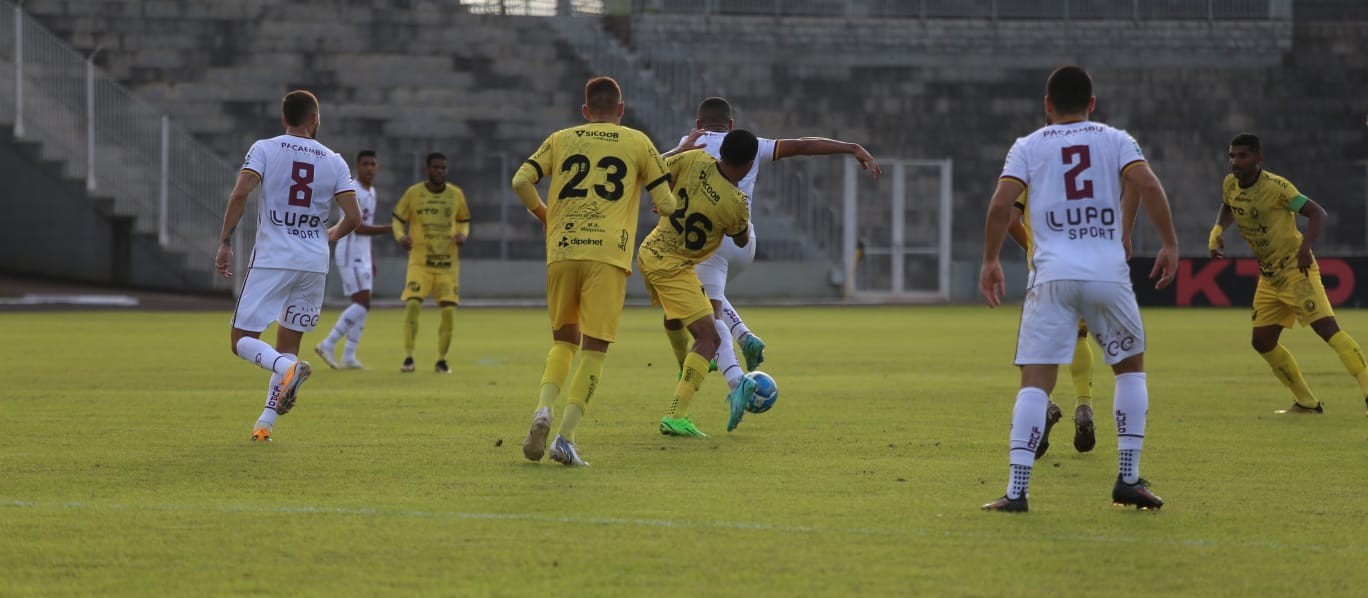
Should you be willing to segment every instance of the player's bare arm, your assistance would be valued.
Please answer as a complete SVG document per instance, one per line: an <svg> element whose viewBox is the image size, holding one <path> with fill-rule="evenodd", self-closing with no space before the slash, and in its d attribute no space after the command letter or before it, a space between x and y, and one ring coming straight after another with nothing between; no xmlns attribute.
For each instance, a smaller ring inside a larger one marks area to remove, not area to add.
<svg viewBox="0 0 1368 598"><path fill-rule="evenodd" d="M1122 241L1125 258L1129 262L1132 254L1132 244L1133 230L1139 205L1139 198L1133 186L1122 180L1122 196L1121 200L1122 222Z"/></svg>
<svg viewBox="0 0 1368 598"><path fill-rule="evenodd" d="M871 173L875 178L881 173L881 169L876 160L859 144L826 138L816 137L805 137L793 139L776 140L774 160L795 156L811 156L841 154L851 154L859 163L861 168Z"/></svg>
<svg viewBox="0 0 1368 598"><path fill-rule="evenodd" d="M731 239L735 242L738 247L746 247L750 237L749 226L748 226L740 232L734 235L729 235Z"/></svg>
<svg viewBox="0 0 1368 598"><path fill-rule="evenodd" d="M1023 249L1027 248L1029 241L1027 232L1024 224L1022 220L1022 215L1019 210L1014 212L1007 230L1007 234Z"/></svg>
<svg viewBox="0 0 1368 598"><path fill-rule="evenodd" d="M353 191L348 191L334 195L334 200L340 208L343 216L341 221L328 229L328 238L330 242L334 242L351 233L355 230L362 220L359 204Z"/></svg>
<svg viewBox="0 0 1368 598"><path fill-rule="evenodd" d="M385 235L392 234L392 227L389 225L369 225L362 223L364 224L359 224L353 232L353 234L372 236L375 235Z"/></svg>
<svg viewBox="0 0 1368 598"><path fill-rule="evenodd" d="M1124 183L1132 186L1144 207L1147 215L1160 237L1161 247L1156 255L1154 267L1149 276L1152 279L1158 278L1155 289L1163 289L1170 285L1177 273L1178 253L1178 241L1167 196L1160 181L1146 163L1141 163L1128 166L1123 177Z"/></svg>
<svg viewBox="0 0 1368 598"><path fill-rule="evenodd" d="M242 170L229 197L215 260L216 270L226 278L231 278L232 274L231 269L233 258L233 251L231 247L231 237L245 210L250 193L260 184L260 175L250 170Z"/></svg>
<svg viewBox="0 0 1368 598"><path fill-rule="evenodd" d="M698 141L701 136L707 132L707 129L695 128L677 146L661 154L662 158L667 158L690 150L703 148L706 145Z"/></svg>
<svg viewBox="0 0 1368 598"><path fill-rule="evenodd" d="M1217 219L1209 237L1209 252L1211 257L1217 259L1224 259L1224 244L1222 236L1225 229L1231 225L1234 221L1234 215L1227 204L1222 203L1218 211Z"/></svg>
<svg viewBox="0 0 1368 598"><path fill-rule="evenodd" d="M1320 233L1324 223L1328 215L1324 208L1308 198L1298 213L1308 218L1308 225L1297 255L1298 268L1305 276L1313 262L1312 248Z"/></svg>
<svg viewBox="0 0 1368 598"><path fill-rule="evenodd" d="M1004 242L1015 211L1015 201L1025 189L1023 185L1015 179L1005 178L999 180L989 205L985 225L985 244L980 276L980 292L990 307L998 307L1005 292L1005 280L999 259L1002 246Z"/></svg>
<svg viewBox="0 0 1368 598"><path fill-rule="evenodd" d="M539 178L537 174L537 167L525 162L516 172L512 180L512 188L527 210L531 213L545 226L547 219L547 206L542 200L536 187L536 183Z"/></svg>

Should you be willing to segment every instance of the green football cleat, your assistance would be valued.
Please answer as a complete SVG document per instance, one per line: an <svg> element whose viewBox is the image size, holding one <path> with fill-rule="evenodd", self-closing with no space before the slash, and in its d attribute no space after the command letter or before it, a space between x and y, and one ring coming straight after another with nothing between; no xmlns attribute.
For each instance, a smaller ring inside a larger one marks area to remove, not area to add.
<svg viewBox="0 0 1368 598"><path fill-rule="evenodd" d="M708 435L697 428L688 416L672 419L667 417L662 417L659 427L659 430L662 435L687 437L708 438Z"/></svg>
<svg viewBox="0 0 1368 598"><path fill-rule="evenodd" d="M749 377L743 377L738 384L727 396L730 413L726 430L730 432L738 426L745 412L745 408L756 389L756 383Z"/></svg>
<svg viewBox="0 0 1368 598"><path fill-rule="evenodd" d="M759 337L751 333L744 338L741 344L742 353L746 363L746 371L753 371L764 362L764 350L766 345Z"/></svg>

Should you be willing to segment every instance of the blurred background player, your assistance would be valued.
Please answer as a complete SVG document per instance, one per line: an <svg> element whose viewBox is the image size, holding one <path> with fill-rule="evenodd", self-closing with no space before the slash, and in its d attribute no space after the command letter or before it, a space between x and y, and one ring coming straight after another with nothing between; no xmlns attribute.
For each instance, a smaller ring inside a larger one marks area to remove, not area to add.
<svg viewBox="0 0 1368 598"><path fill-rule="evenodd" d="M373 224L377 203L377 192L372 184L378 169L378 162L375 150L365 149L357 153L355 190L362 221L353 232L337 242L334 252L334 261L341 279L344 294L348 295L352 302L342 313L328 336L314 350L330 368L364 369L356 354L370 307L374 270L371 236L392 233L390 225L377 226ZM342 359L339 365L334 356L336 343L346 337Z"/></svg>
<svg viewBox="0 0 1368 598"><path fill-rule="evenodd" d="M722 334L715 325L714 309L695 272L695 265L716 251L725 235L742 247L749 243L749 208L745 196L735 184L750 171L759 141L748 130L736 130L727 134L721 148L720 162L699 149L668 156L666 162L679 205L674 212L661 215L657 225L642 242L638 256L641 272L653 304L664 307L666 329L686 329L695 341L687 353L671 342L681 372L673 398L659 425L662 435L706 437L694 424L688 414L690 404L709 371L709 359L716 354ZM746 403L732 405L732 416L727 429L734 429ZM680 146L691 147L690 140Z"/></svg>
<svg viewBox="0 0 1368 598"><path fill-rule="evenodd" d="M422 302L429 294L437 301L441 315L435 372L450 374L446 358L450 346L456 306L459 302L459 249L469 236L471 216L462 189L447 181L447 159L443 154L435 152L427 155L425 164L427 179L408 188L397 203L392 218L392 233L409 255L405 288L401 298L405 301L404 334L406 357L401 367L401 372L412 372L415 368L413 357Z"/></svg>
<svg viewBox="0 0 1368 598"><path fill-rule="evenodd" d="M328 243L349 234L361 220L348 167L343 158L314 139L320 123L318 100L311 92L296 89L282 99L283 135L256 141L248 151L226 208L215 264L218 273L230 278L233 257L230 239L245 210L249 195L260 183L259 226L250 263L232 321L230 350L241 358L271 372L265 406L254 427L252 441L270 441L275 420L293 408L299 388L312 372L309 362L296 360L303 334L316 328L322 306L328 263ZM275 348L258 338L274 319L278 326ZM344 217L333 227L325 228L332 202L337 201Z"/></svg>
<svg viewBox="0 0 1368 598"><path fill-rule="evenodd" d="M725 294L726 283L740 274L754 261L756 246L756 233L752 222L748 243L743 245L724 237L718 251L696 266L697 273L718 317L716 324L722 339L734 338L741 347L747 370L754 370L764 359L765 343L749 329ZM738 184L749 204L754 195L754 186L761 164L787 157L841 154L852 154L862 167L876 177L881 172L878 164L860 144L815 137L805 137L797 139L758 139L757 151L750 169ZM715 159L720 159L720 147L727 133L733 129L732 108L728 101L719 97L709 97L700 102L696 115L696 128L704 131L698 139L699 146ZM717 363L733 393L749 393L754 389L738 389L744 378L731 341L720 342ZM672 346L677 354L686 352L690 336L682 329L669 331ZM686 135L681 144L688 140Z"/></svg>
<svg viewBox="0 0 1368 598"><path fill-rule="evenodd" d="M511 183L523 205L546 225L547 300L553 340L541 380L538 406L522 449L527 460L538 461L545 455L556 400L564 386L577 351L581 357L569 384L566 406L550 452L551 459L568 466L586 466L575 445L575 430L601 381L608 346L615 341L633 255L641 190L649 192L657 213L672 214L677 207L664 161L645 134L620 124L625 109L619 84L610 77L597 77L587 81L581 114L588 123L554 132L517 171ZM546 204L542 201L535 184L548 175L551 179Z"/></svg>
<svg viewBox="0 0 1368 598"><path fill-rule="evenodd" d="M1263 156L1259 137L1243 132L1229 143L1230 173L1224 178L1222 204L1208 242L1212 258L1224 258L1222 233L1232 222L1238 224L1241 235L1252 249L1259 265L1260 275L1253 302L1251 345L1268 363L1279 380L1293 392L1296 401L1289 407L1276 412L1286 414L1323 414L1323 405L1311 392L1293 356L1279 341L1282 330L1298 322L1309 326L1336 352L1349 374L1355 378L1368 406L1368 365L1357 342L1339 327L1324 288L1312 249L1327 218L1327 211L1300 192L1291 182L1262 168ZM1297 229L1296 214L1309 218L1305 236Z"/></svg>
<svg viewBox="0 0 1368 598"><path fill-rule="evenodd" d="M1076 346L1077 323L1081 317L1102 343L1104 358L1116 374L1114 414L1118 430L1118 475L1112 490L1113 504L1159 509L1164 502L1150 491L1138 472L1149 403L1144 363L1145 333L1126 264L1129 235L1123 231L1135 221L1132 212L1142 202L1163 243L1150 276L1160 276L1157 288L1168 287L1176 273L1178 246L1166 195L1133 138L1124 132L1088 119L1095 106L1091 77L1081 68L1065 65L1049 75L1044 105L1050 124L1013 143L988 209L980 290L991 307L999 306L1004 288L999 254L1012 219L1013 203L1024 191L1030 191L1025 220L1052 224L1031 229L1028 260L1032 267L1020 322L1015 362L1021 370L1021 385L1015 401L1009 444L1010 475L1005 495L981 508L994 511L1027 512L1028 490L1038 445L1046 424L1049 396L1057 380L1058 364L1071 362ZM1139 202L1122 202L1122 179L1132 184Z"/></svg>

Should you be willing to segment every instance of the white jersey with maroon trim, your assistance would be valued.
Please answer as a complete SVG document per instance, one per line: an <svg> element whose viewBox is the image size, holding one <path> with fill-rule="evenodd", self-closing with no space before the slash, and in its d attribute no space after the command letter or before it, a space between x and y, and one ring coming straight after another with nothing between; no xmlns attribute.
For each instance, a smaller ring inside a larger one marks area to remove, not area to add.
<svg viewBox="0 0 1368 598"><path fill-rule="evenodd" d="M261 180L259 203L258 230L252 258L252 268L273 268L327 273L329 255L327 233L328 214L334 197L354 192L348 166L343 158L314 139L291 135L281 135L277 137L256 141L246 155L242 169L256 174Z"/></svg>

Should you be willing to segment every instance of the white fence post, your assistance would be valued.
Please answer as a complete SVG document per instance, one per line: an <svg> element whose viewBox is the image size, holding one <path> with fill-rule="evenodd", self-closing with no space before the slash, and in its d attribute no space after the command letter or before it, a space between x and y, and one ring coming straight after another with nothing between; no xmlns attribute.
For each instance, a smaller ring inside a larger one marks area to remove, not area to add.
<svg viewBox="0 0 1368 598"><path fill-rule="evenodd" d="M160 246L165 247L169 244L169 189L170 167L170 120L168 115L163 114L160 119L161 127L161 133L160 142L161 146L160 167L159 208L158 239Z"/></svg>
<svg viewBox="0 0 1368 598"><path fill-rule="evenodd" d="M951 243L953 195L953 159L945 158L940 184L940 249L938 269L939 273L939 284L943 299L949 300L952 293L951 286L951 261L952 243Z"/></svg>
<svg viewBox="0 0 1368 598"><path fill-rule="evenodd" d="M856 161L852 158L847 158L845 162L843 188L843 248L842 252L844 265L843 298L848 301L852 296L856 288L855 278L857 265L856 196L856 179L858 175L856 168Z"/></svg>
<svg viewBox="0 0 1368 598"><path fill-rule="evenodd" d="M86 61L86 134L87 138L86 149L87 167L86 186L87 190L93 192L97 189L95 170L95 105L94 68L93 59L99 48L98 46L88 57Z"/></svg>
<svg viewBox="0 0 1368 598"><path fill-rule="evenodd" d="M893 182L891 202L891 281L891 292L898 294L903 293L905 286L905 230L906 208L905 203L906 187L906 163L902 161L893 163Z"/></svg>
<svg viewBox="0 0 1368 598"><path fill-rule="evenodd" d="M15 63L14 67L15 81L15 113L14 136L18 139L22 139L25 134L23 109L24 99L23 77L24 57L23 52L24 44L23 31L24 15L20 6L16 5L14 21L15 25Z"/></svg>

